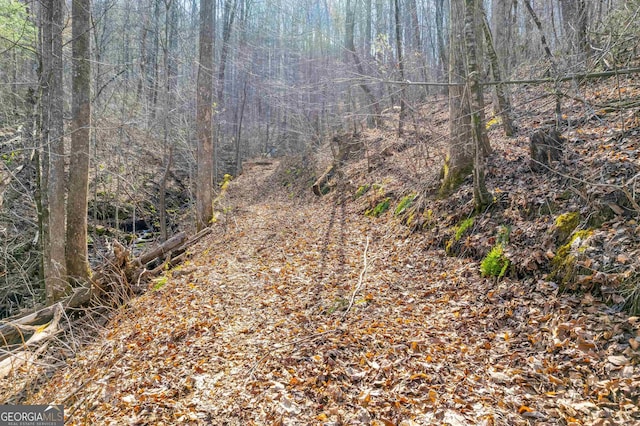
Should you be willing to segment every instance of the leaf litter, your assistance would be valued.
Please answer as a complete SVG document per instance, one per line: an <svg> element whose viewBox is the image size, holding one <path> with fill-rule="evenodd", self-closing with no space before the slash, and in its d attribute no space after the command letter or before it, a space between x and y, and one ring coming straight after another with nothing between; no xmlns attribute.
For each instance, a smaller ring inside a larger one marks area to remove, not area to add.
<svg viewBox="0 0 640 426"><path fill-rule="evenodd" d="M627 315L588 291L564 293L543 275L552 257L554 215L572 209L587 187L596 204L579 207L584 218L608 206L614 217L593 233L582 266L621 276L638 268L637 244L625 199L613 191L637 172L638 149L636 132L617 133L601 116L570 129L568 151L560 166L577 174L570 179L561 173L547 178L531 174L526 165L526 135L505 142L492 129L492 142L500 154L491 160L487 175L500 209L475 219L473 231L454 242L465 258L449 257L443 249L458 222L467 218L470 191L464 189L445 200L431 201L434 220L422 233L412 233L389 213L375 219L362 214L387 197L399 198L437 184L437 162L443 159L442 143L446 134L446 99L435 100L416 129L423 129L416 142L388 138L392 126L363 133L370 155L355 165L346 165L335 192L319 200L310 195L314 159L307 156L245 164L245 173L231 184L213 233L192 250L189 261L167 273L166 284L128 303L111 321L101 339L87 346L26 399L26 403L64 403L69 424L158 425L184 424L249 425L640 425L640 318ZM505 223L513 225L506 252L521 280L481 278L479 260L495 243L495 230ZM521 126L538 127L544 104L526 103L540 110L538 116L520 117ZM327 164L330 155L321 151L315 159ZM367 183L361 198L353 200L359 185ZM583 113L574 105L566 111L578 117ZM624 151L610 149L622 137ZM580 179L601 185L581 187ZM605 275L602 296L611 284ZM595 273L588 279L597 281L602 273Z"/></svg>
<svg viewBox="0 0 640 426"><path fill-rule="evenodd" d="M327 425L360 424L369 425L630 424L640 422L639 319L613 312L592 297L561 294L553 283L540 280L493 280L480 277L477 262L446 256L442 250L433 250L421 235L403 235L387 220L366 218L345 202L299 201L263 184L278 172L276 161L272 166L262 166L233 182L229 204L233 210L210 238L198 244L189 261L168 275L166 286L135 299L116 316L100 341L86 347L27 401L31 403L65 403L69 424L128 424Z"/></svg>

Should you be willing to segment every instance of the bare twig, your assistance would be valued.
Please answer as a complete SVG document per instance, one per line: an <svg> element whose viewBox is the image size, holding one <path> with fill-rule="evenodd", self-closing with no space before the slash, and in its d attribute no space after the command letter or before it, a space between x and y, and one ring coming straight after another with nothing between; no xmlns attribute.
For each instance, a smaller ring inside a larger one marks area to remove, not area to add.
<svg viewBox="0 0 640 426"><path fill-rule="evenodd" d="M353 306L356 295L360 290L362 286L365 274L368 267L367 256L368 249L369 245L369 238L367 235L366 243L363 255L363 267L360 273L358 282L351 296L349 304L347 308L341 317L341 321L345 321L344 320L352 307Z"/></svg>

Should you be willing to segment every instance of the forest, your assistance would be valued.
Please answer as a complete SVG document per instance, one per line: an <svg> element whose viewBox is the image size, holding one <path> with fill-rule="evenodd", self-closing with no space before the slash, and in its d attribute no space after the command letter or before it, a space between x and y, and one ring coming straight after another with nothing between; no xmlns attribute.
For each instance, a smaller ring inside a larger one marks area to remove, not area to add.
<svg viewBox="0 0 640 426"><path fill-rule="evenodd" d="M0 0L0 404L60 404L67 424L392 425L607 425L640 423L640 0Z"/></svg>

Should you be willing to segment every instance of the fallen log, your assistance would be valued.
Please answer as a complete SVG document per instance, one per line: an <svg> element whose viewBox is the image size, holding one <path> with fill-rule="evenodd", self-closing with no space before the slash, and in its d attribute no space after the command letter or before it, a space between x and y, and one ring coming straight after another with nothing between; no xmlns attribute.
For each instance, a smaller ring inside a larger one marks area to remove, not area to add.
<svg viewBox="0 0 640 426"><path fill-rule="evenodd" d="M133 260L136 265L143 266L152 261L160 257L165 255L177 247L181 246L187 239L186 233L180 232L174 236L158 246L143 254L139 257Z"/></svg>
<svg viewBox="0 0 640 426"><path fill-rule="evenodd" d="M138 257L130 261L130 253L128 249L118 242L114 240L113 258L94 273L93 281L90 286L80 287L74 289L73 293L55 305L44 307L23 316L7 320L0 324L0 347L4 347L25 342L32 336L34 327L41 326L51 321L59 310L70 310L89 305L93 297L98 299L111 292L119 290L113 286L129 284L130 288L140 287L140 280L143 275L149 277L162 272L166 264L174 265L184 258L184 254L188 248L212 232L212 228L206 228L190 238L183 232L177 234L168 240ZM150 270L145 269L145 265L161 257L165 260L160 266Z"/></svg>
<svg viewBox="0 0 640 426"><path fill-rule="evenodd" d="M0 358L0 378L4 378L13 371L25 364L33 362L47 347L47 341L57 334L59 330L59 323L64 309L62 304L58 303L51 306L52 314L52 318L47 322L46 326L35 326L21 325L20 327L29 332L30 336L22 341L18 347L18 351L9 351ZM33 352L29 350L40 343L40 348Z"/></svg>

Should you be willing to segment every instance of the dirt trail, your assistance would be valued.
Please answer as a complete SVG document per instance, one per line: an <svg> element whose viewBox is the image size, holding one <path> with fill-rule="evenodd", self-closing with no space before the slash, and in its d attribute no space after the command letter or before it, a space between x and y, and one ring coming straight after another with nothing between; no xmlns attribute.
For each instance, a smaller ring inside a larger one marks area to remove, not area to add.
<svg viewBox="0 0 640 426"><path fill-rule="evenodd" d="M619 314L608 313L594 301L557 295L551 283L494 282L477 276L478 264L424 249L420 235L406 236L403 229L388 218L370 219L351 209L348 196L302 203L268 183L278 164L256 166L229 187L228 207L233 208L211 237L196 248L191 260L169 274L167 281L124 308L102 340L81 352L29 402L64 402L72 424L340 425L345 424L409 425L450 424L631 424L640 422L637 405L639 368L636 361L610 333L627 336L638 331L638 323ZM611 423L597 418L609 416Z"/></svg>

